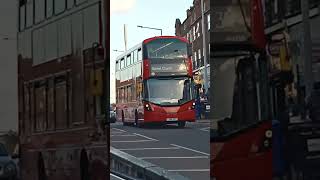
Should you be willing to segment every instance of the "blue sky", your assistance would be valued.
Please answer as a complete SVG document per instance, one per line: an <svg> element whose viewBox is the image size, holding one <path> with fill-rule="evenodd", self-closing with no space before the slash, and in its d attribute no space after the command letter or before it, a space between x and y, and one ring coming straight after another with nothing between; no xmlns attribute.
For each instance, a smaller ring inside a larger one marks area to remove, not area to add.
<svg viewBox="0 0 320 180"><path fill-rule="evenodd" d="M179 17L182 22L186 17L186 10L192 6L193 0L111 0L111 32L110 37L111 67L110 71L111 71L110 83L111 89L111 102L115 102L115 87L114 66L116 57L122 53L120 52L116 52L112 50L125 50L124 41L124 24L128 25L127 26L127 41L128 49L145 39L151 37L160 35L160 31L156 30L138 28L137 25L139 25L163 29L163 35L175 35L175 19Z"/></svg>

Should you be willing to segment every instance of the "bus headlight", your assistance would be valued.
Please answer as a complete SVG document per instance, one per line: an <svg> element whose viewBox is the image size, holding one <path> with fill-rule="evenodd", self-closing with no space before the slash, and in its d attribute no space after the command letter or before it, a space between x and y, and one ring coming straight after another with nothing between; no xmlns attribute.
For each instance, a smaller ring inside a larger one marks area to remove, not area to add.
<svg viewBox="0 0 320 180"><path fill-rule="evenodd" d="M195 102L193 102L191 106L192 107L187 108L190 110L195 109Z"/></svg>
<svg viewBox="0 0 320 180"><path fill-rule="evenodd" d="M148 111L152 111L151 105L147 103L146 105L145 103L145 109Z"/></svg>

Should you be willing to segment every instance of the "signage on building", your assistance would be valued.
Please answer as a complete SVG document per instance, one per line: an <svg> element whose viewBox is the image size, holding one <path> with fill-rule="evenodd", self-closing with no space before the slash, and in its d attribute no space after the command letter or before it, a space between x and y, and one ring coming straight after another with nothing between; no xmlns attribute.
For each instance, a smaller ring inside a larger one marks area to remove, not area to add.
<svg viewBox="0 0 320 180"><path fill-rule="evenodd" d="M239 0L213 0L213 10L211 11L213 14L213 29L214 43L232 43L237 42L235 43L245 42L249 41L251 35L249 31L251 22L250 21L250 0L241 0L241 5Z"/></svg>

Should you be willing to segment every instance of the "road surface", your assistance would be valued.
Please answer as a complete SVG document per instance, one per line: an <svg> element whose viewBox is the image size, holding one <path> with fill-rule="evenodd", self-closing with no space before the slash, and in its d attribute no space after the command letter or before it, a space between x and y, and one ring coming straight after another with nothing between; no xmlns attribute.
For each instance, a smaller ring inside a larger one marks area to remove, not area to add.
<svg viewBox="0 0 320 180"><path fill-rule="evenodd" d="M209 141L209 121L201 121L203 122L189 123L188 122L185 128L179 128L175 125L168 125L164 127L151 126L142 128L138 128L133 126L124 126L118 122L111 125L111 146L143 160L150 162L163 168L169 171L175 172L194 180L209 180L209 164L210 166L209 159L210 152Z"/></svg>

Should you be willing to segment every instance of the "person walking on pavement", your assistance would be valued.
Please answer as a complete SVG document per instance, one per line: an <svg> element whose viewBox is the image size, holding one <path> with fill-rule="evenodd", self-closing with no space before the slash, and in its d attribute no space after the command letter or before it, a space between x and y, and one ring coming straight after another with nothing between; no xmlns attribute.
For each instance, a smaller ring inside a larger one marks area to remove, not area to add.
<svg viewBox="0 0 320 180"><path fill-rule="evenodd" d="M312 121L316 122L320 122L320 82L316 82L314 85L313 90L311 93L312 94L308 97L307 98L306 103L306 107L308 111L309 117Z"/></svg>

